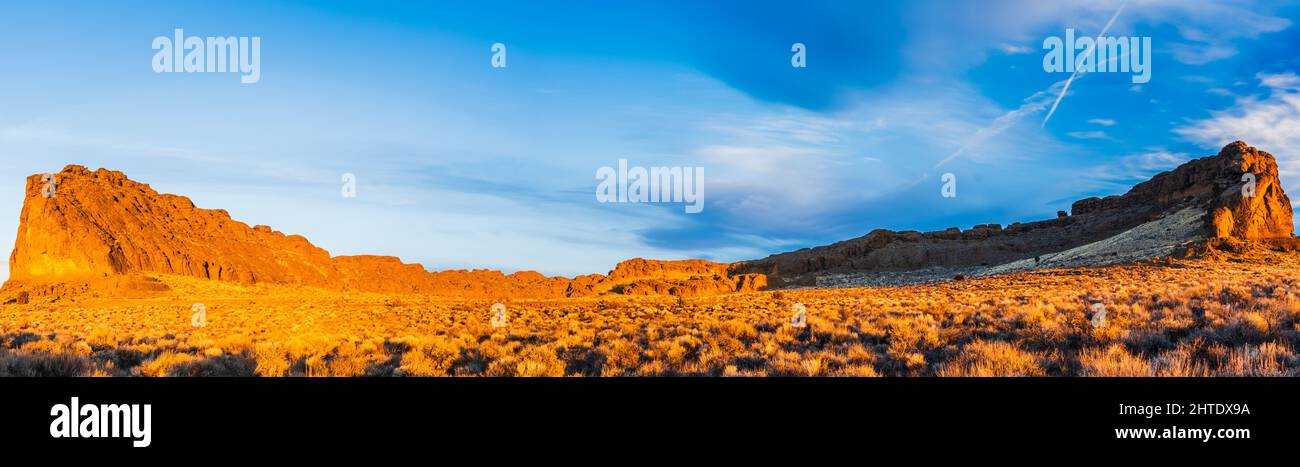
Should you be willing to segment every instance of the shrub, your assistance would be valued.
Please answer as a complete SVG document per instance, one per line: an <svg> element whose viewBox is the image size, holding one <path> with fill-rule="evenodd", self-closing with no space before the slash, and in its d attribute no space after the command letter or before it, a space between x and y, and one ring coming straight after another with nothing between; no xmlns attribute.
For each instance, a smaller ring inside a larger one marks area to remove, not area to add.
<svg viewBox="0 0 1300 467"><path fill-rule="evenodd" d="M939 376L972 376L976 377L1011 376L1044 376L1045 372L1041 365L1042 357L1023 350L1008 342L1000 341L989 342L981 340L977 340L963 347L958 356L942 365L938 372Z"/></svg>
<svg viewBox="0 0 1300 467"><path fill-rule="evenodd" d="M1079 361L1081 368L1080 376L1123 377L1156 376L1149 363L1142 358L1130 354L1121 344L1113 344L1103 349L1097 348L1084 349L1079 356Z"/></svg>

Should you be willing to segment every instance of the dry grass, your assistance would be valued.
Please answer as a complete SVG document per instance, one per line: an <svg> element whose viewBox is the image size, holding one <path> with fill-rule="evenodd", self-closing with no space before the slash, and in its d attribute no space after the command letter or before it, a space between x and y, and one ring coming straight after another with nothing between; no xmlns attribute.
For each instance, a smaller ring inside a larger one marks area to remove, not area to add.
<svg viewBox="0 0 1300 467"><path fill-rule="evenodd" d="M78 298L0 307L0 376L649 376L1295 376L1300 373L1300 263L1294 255L1270 254L1266 257L1219 262L1194 261L1041 272L900 288L792 290L689 299L633 297L507 302L509 326L498 330L489 324L491 302L408 295L349 294L293 287L240 287L180 277L159 277L173 288L169 295L146 299ZM208 326L197 329L190 325L191 305L205 303ZM807 306L807 327L790 326L791 308L797 302ZM1106 306L1106 326L1094 328L1090 304Z"/></svg>
<svg viewBox="0 0 1300 467"><path fill-rule="evenodd" d="M1010 342L987 342L980 340L964 346L957 357L940 367L938 373L942 376L968 376L991 377L1022 376L1042 376L1046 373L1042 366L1043 356L1022 350Z"/></svg>

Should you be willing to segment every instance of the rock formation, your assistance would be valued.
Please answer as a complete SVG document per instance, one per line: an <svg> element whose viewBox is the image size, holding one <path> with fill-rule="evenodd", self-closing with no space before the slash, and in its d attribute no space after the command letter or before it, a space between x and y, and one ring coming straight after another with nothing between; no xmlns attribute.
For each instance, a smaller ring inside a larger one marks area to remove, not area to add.
<svg viewBox="0 0 1300 467"><path fill-rule="evenodd" d="M147 185L132 181L120 172L101 169L94 171L72 164L53 176L29 176L16 241L10 259L10 278L3 289L11 296L53 295L86 288L86 284L116 289L157 290L157 282L146 278L152 274L173 274L240 284L290 284L334 289L391 293L422 293L467 298L551 298L618 293L696 295L755 290L763 286L762 277L728 274L727 265L698 260L676 261L629 260L618 265L608 276L593 275L576 278L548 277L529 271L507 274L490 270L428 272L420 264L407 264L394 257L360 255L335 257L298 235L286 235L265 225L251 226L232 219L226 211L198 208L186 197L158 193Z"/></svg>
<svg viewBox="0 0 1300 467"><path fill-rule="evenodd" d="M934 270L938 275L980 275L1047 267L1069 267L1137 260L1170 254L1175 248L1200 240L1261 241L1292 239L1293 223L1290 201L1282 190L1273 156L1236 141L1214 156L1194 160L1133 187L1127 194L1079 200L1052 219L1006 226L991 224L932 232L875 230L860 238L729 265L700 260L658 261L635 259L620 263L606 275L592 274L569 279L527 271L510 274L489 270L427 272L423 266L384 256L332 256L305 238L235 221L223 210L198 209L188 198L160 193L115 171L69 166L56 175L29 177L4 295L16 301L81 292L93 286L120 291L154 291L167 287L151 276L171 274L242 284L290 284L339 290L423 294L486 299L587 297L609 294L694 296L760 290L769 286L816 285L827 275L854 274L915 279L932 276L913 272Z"/></svg>
<svg viewBox="0 0 1300 467"><path fill-rule="evenodd" d="M1126 194L1075 201L1068 216L1061 211L1056 218L1002 227L997 224L979 225L964 231L955 228L934 232L876 230L858 238L829 245L770 256L764 259L734 264L732 273L764 273L776 285L814 285L819 275L911 271L931 268L974 269L976 273L1006 272L1048 266L1073 266L1142 259L1167 254L1183 243L1214 237L1251 241L1293 237L1292 205L1279 184L1277 163L1271 155L1238 141L1224 147L1217 155L1194 160L1137 185Z"/></svg>
<svg viewBox="0 0 1300 467"><path fill-rule="evenodd" d="M249 284L259 282L329 285L337 283L328 253L299 236L288 236L264 226L252 227L231 219L226 211L199 209L185 197L157 193L147 185L133 182L120 172L100 169L92 172L81 166L69 166L53 176L52 190L43 176L29 176L15 246L10 258L10 281L97 277L142 272L175 274Z"/></svg>

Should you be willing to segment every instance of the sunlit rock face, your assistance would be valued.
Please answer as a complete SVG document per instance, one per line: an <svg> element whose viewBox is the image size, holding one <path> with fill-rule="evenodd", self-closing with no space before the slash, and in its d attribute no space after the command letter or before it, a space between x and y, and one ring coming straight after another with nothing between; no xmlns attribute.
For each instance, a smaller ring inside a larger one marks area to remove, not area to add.
<svg viewBox="0 0 1300 467"><path fill-rule="evenodd" d="M58 173L29 176L14 249L10 259L11 276L6 289L41 283L35 290L59 290L48 284L79 282L111 288L146 281L114 279L152 274L174 274L237 284L290 284L334 289L392 293L421 293L466 298L548 298L618 294L694 296L757 290L766 284L762 276L728 274L726 264L697 260L674 261L630 260L619 264L608 276L595 274L574 279L544 276L531 270L508 274L492 270L459 270L428 272L422 265L404 263L396 257L364 255L331 257L327 251L311 244L304 236L284 234L264 225L252 226L232 219L225 210L197 208L187 197L158 193L148 185L130 180L121 172L70 165Z"/></svg>
<svg viewBox="0 0 1300 467"><path fill-rule="evenodd" d="M997 266L1027 260L1035 263L1055 254L1112 239L1141 241L1132 247L1155 255L1187 242L1214 237L1250 241L1290 238L1294 228L1290 201L1281 186L1274 156L1238 141L1225 146L1217 155L1196 159L1139 184L1122 195L1088 198L1073 202L1070 215L1060 212L1056 218L1007 226L986 223L964 231L956 228L933 232L875 230L862 237L829 245L770 256L764 259L735 264L733 272L764 273L775 285L814 285L813 276L840 273L878 273L944 268L983 268L998 270ZM1088 264L1089 251L1071 251L1071 258L1080 258L1079 264ZM1121 241L1109 241L1105 248L1112 253L1125 250ZM1184 229L1185 219L1196 219L1196 224ZM1152 234L1157 229L1165 234Z"/></svg>

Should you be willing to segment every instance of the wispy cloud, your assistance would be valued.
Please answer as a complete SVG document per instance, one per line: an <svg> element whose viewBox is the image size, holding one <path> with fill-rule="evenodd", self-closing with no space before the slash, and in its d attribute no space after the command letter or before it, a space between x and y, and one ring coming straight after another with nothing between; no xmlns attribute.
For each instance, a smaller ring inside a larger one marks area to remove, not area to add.
<svg viewBox="0 0 1300 467"><path fill-rule="evenodd" d="M1233 56L1237 54L1238 50L1234 47L1227 45L1175 43L1169 46L1175 59L1183 63L1193 65L1201 65Z"/></svg>
<svg viewBox="0 0 1300 467"><path fill-rule="evenodd" d="M1058 95L1048 111L1042 122L1041 126L1045 127L1057 109L1061 101L1065 96L1076 77L1084 72L1077 68L1066 80ZM1114 24L1116 20L1123 11L1128 2L1121 3L1119 7L1102 28L1097 35L1099 37L1105 36L1110 29ZM1096 43L1090 43L1088 48L1083 51L1082 55L1086 56L1093 53Z"/></svg>
<svg viewBox="0 0 1300 467"><path fill-rule="evenodd" d="M1044 111L1052 101L1052 95L1058 93L1064 96L1067 81L1063 80L1055 83L1046 90L1037 92L1026 98L1020 106L999 116L986 126L980 128L967 138L964 139L962 146L937 163L934 167L939 168L964 155L972 149L998 136L1027 117Z"/></svg>
<svg viewBox="0 0 1300 467"><path fill-rule="evenodd" d="M1004 43L998 46L999 50L1008 55L1013 55L1028 54L1034 52L1035 49L1025 46L1009 44Z"/></svg>
<svg viewBox="0 0 1300 467"><path fill-rule="evenodd" d="M1263 75L1259 86L1233 84L1235 70L1267 63L1275 71L1291 63L1254 62L1192 70L1175 61L1254 60L1254 43L1244 40L1289 27L1278 1L1134 0L1116 17L1121 0L1008 0L969 2L921 0L826 7L814 1L793 21L786 6L759 2L739 14L720 10L698 18L695 4L618 2L585 11L517 2L446 9L446 15L371 13L384 19L356 30L358 41L413 44L443 59L436 63L406 60L402 50L319 54L320 32L356 26L347 13L305 20L300 49L280 49L277 78L251 89L210 86L199 79L141 81L137 62L107 56L95 66L39 67L0 81L0 154L14 155L6 171L25 175L71 161L116 168L167 191L193 196L202 206L226 208L242 220L303 234L336 253L385 252L434 267L494 267L562 273L596 273L627 257L749 259L785 249L843 239L876 228L966 225L1055 212L1054 202L1097 187L1079 173L1103 163L1113 191L1183 156L1154 149L1121 159L1096 137L1120 137L1136 147L1164 145L1166 116L1148 114L1149 108L1227 99L1202 92L1182 95L1178 74L1203 75L1236 94L1265 93L1189 125L1185 138L1197 141L1244 138L1261 147L1295 147L1294 75ZM1044 34L1102 31L1110 18L1113 32L1156 35L1169 78L1132 94L1125 85L1089 87L1107 78L1089 75L1081 88L1035 69ZM705 166L707 211L694 217L654 206L596 205L592 170L625 157L639 165ZM73 23L114 50L138 50L137 38L157 32L128 4L109 22L81 10L22 17L0 35L19 39ZM480 42L496 40L503 23L527 39L528 52L504 74L481 66ZM1057 96L1082 97L1071 108L1091 121L1061 121L1047 132L1039 124ZM45 50L0 40L0 49L15 63L45 63ZM339 172L356 172L362 182L360 197L344 204L337 196ZM809 43L809 69L787 67L791 37ZM961 197L939 198L938 175L947 171L961 176ZM193 109L239 109L240 115L196 111L179 120L164 110L180 102ZM326 73L341 60L385 73ZM20 194L20 175L0 180L0 192ZM82 50L80 41L52 38L59 48ZM0 218L0 233L15 231L13 215ZM227 15L214 20L239 26L247 19ZM87 69L97 70L92 79L72 79Z"/></svg>
<svg viewBox="0 0 1300 467"><path fill-rule="evenodd" d="M1063 20L1069 19L1076 30L1100 29L1105 18L1123 4L1128 3L1130 7L1115 27L1132 31L1133 24L1174 26L1177 32L1182 56L1187 59L1226 58L1225 49L1236 49L1235 41L1283 30L1291 26L1292 21L1274 12L1295 4L1291 2L1247 0L1220 1L1156 0L1062 0L1053 1L1021 0L957 3L944 0L923 0L914 3L914 28L928 32L910 46L916 48L913 60L925 64L960 61L977 62L982 59L981 49L1002 51L1005 44L1020 44L1040 41L1042 29L1064 26ZM955 35L949 31L963 31Z"/></svg>
<svg viewBox="0 0 1300 467"><path fill-rule="evenodd" d="M1278 160L1285 187L1293 192L1300 188L1300 154L1296 148L1300 148L1300 76L1292 72L1276 73L1261 73L1256 74L1261 94L1237 98L1232 106L1226 109L1212 112L1209 118L1194 120L1188 125L1175 129L1176 133L1204 147L1215 149L1235 140L1242 140L1274 155Z"/></svg>
<svg viewBox="0 0 1300 467"><path fill-rule="evenodd" d="M1153 148L1147 152L1127 155L1100 165L1095 166L1087 170L1087 178L1097 185L1116 191L1128 189L1135 183L1147 180L1154 175L1172 169L1193 158L1190 154L1178 152L1171 152L1161 148Z"/></svg>
<svg viewBox="0 0 1300 467"><path fill-rule="evenodd" d="M1077 139L1094 140L1112 140L1112 138L1103 131L1076 131L1072 132L1066 132L1067 136Z"/></svg>

